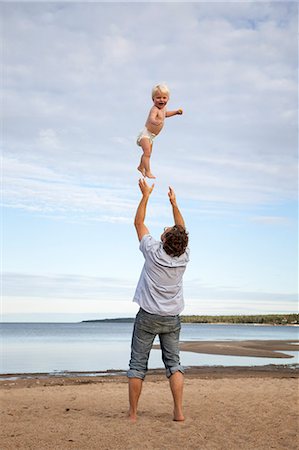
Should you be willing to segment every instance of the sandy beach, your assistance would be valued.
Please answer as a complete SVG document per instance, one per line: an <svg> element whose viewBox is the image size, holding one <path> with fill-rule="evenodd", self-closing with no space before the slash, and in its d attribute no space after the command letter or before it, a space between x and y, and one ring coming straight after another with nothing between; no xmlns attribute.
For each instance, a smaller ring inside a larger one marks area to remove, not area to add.
<svg viewBox="0 0 299 450"><path fill-rule="evenodd" d="M150 373L145 381L141 399L139 419L136 424L131 424L127 418L127 384L125 376L88 378L52 378L10 381L1 381L1 450L29 449L34 450L53 449L125 449L138 450L142 448L159 450L182 449L237 449L286 449L290 450L298 448L298 372L290 369L252 369L217 368L213 369L193 369L187 372L185 379L185 389L184 406L186 421L182 423L172 422L172 403L167 381L162 373Z"/></svg>
<svg viewBox="0 0 299 450"><path fill-rule="evenodd" d="M172 422L172 400L168 383L163 370L150 370L145 381L141 398L137 423L131 423L127 417L128 401L126 376L120 374L116 376L76 376L64 377L35 375L30 378L8 379L0 378L1 412L1 450L29 449L38 450L75 449L132 450L149 449L154 450L209 449L213 450L280 449L294 450L298 448L298 369L271 365L262 367L194 367L186 370L184 398L185 423Z"/></svg>

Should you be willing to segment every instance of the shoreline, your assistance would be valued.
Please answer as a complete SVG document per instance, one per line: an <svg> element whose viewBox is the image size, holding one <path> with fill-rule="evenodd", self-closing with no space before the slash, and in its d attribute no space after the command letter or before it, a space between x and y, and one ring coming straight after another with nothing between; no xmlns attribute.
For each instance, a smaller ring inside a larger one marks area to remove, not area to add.
<svg viewBox="0 0 299 450"><path fill-rule="evenodd" d="M76 384L87 384L100 383L112 381L126 381L126 371L122 370L108 370L99 372L89 371L77 371L73 372L69 371L54 373L16 373L0 374L0 389L4 386L19 386L39 384L45 385ZM299 378L299 364L270 364L262 366L184 366L186 378L227 378L252 377ZM155 379L165 379L165 370L160 368L158 369L149 369L146 378Z"/></svg>
<svg viewBox="0 0 299 450"><path fill-rule="evenodd" d="M28 373L6 374L0 374L0 388L23 387L32 387L40 385L44 386L88 384L93 384L109 382L127 382L126 371L118 370L109 370L98 372L68 372L68 371L56 373ZM197 378L248 378L299 378L299 364L289 365L276 365L270 364L262 366L250 366L246 367L242 366L191 366L185 367L185 377L190 379ZM158 369L149 369L146 378L155 381L165 379L165 370L160 368Z"/></svg>

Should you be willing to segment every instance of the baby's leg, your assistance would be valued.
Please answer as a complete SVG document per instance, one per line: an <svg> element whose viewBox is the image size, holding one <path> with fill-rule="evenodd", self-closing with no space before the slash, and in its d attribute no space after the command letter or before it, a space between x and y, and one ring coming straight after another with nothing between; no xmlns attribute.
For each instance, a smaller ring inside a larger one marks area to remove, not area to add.
<svg viewBox="0 0 299 450"><path fill-rule="evenodd" d="M145 176L145 167L144 169L143 165L142 156L143 156L142 154L139 165L137 168L137 171L138 169L141 173L144 178Z"/></svg>
<svg viewBox="0 0 299 450"><path fill-rule="evenodd" d="M150 158L152 150L152 144L148 138L146 137L145 137L140 140L140 144L142 148L143 152L138 170L140 170L143 175L149 178L155 178L155 176L151 173L150 166Z"/></svg>

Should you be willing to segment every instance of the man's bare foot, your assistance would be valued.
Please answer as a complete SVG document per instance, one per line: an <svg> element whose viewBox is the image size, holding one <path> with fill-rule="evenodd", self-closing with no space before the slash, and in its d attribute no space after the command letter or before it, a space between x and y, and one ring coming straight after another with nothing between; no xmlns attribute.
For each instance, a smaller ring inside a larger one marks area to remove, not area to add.
<svg viewBox="0 0 299 450"><path fill-rule="evenodd" d="M128 415L129 420L133 423L136 423L137 419L137 414L136 414L129 412Z"/></svg>
<svg viewBox="0 0 299 450"><path fill-rule="evenodd" d="M153 179L157 178L150 172L146 171L145 173L145 177L152 179Z"/></svg>
<svg viewBox="0 0 299 450"><path fill-rule="evenodd" d="M174 421L184 421L185 419L185 418L182 412L180 411L178 411L174 410L173 422Z"/></svg>
<svg viewBox="0 0 299 450"><path fill-rule="evenodd" d="M139 166L138 165L137 170L141 172L142 176L145 177L146 176L145 172L146 174L145 168L141 166Z"/></svg>

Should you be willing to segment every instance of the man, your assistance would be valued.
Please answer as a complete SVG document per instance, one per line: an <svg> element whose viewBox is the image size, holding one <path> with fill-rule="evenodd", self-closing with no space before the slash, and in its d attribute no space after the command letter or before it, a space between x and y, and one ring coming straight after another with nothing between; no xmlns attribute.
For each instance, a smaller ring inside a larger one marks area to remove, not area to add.
<svg viewBox="0 0 299 450"><path fill-rule="evenodd" d="M170 187L168 194L172 208L175 226L165 228L160 241L154 240L144 222L147 204L155 185L148 186L145 180L141 178L139 185L142 195L136 214L134 223L140 243L140 249L144 256L145 261L133 300L141 307L135 320L132 340L130 366L127 374L129 383L129 401L130 405L129 416L132 421L136 421L138 401L141 393L143 381L147 372L149 356L155 336L159 335L162 357L166 370L166 375L169 379L170 386L174 403L174 421L184 421L182 405L184 376L184 371L180 363L179 353L180 315L184 307L182 284L182 278L189 260L188 237L183 218L178 208L174 191Z"/></svg>

